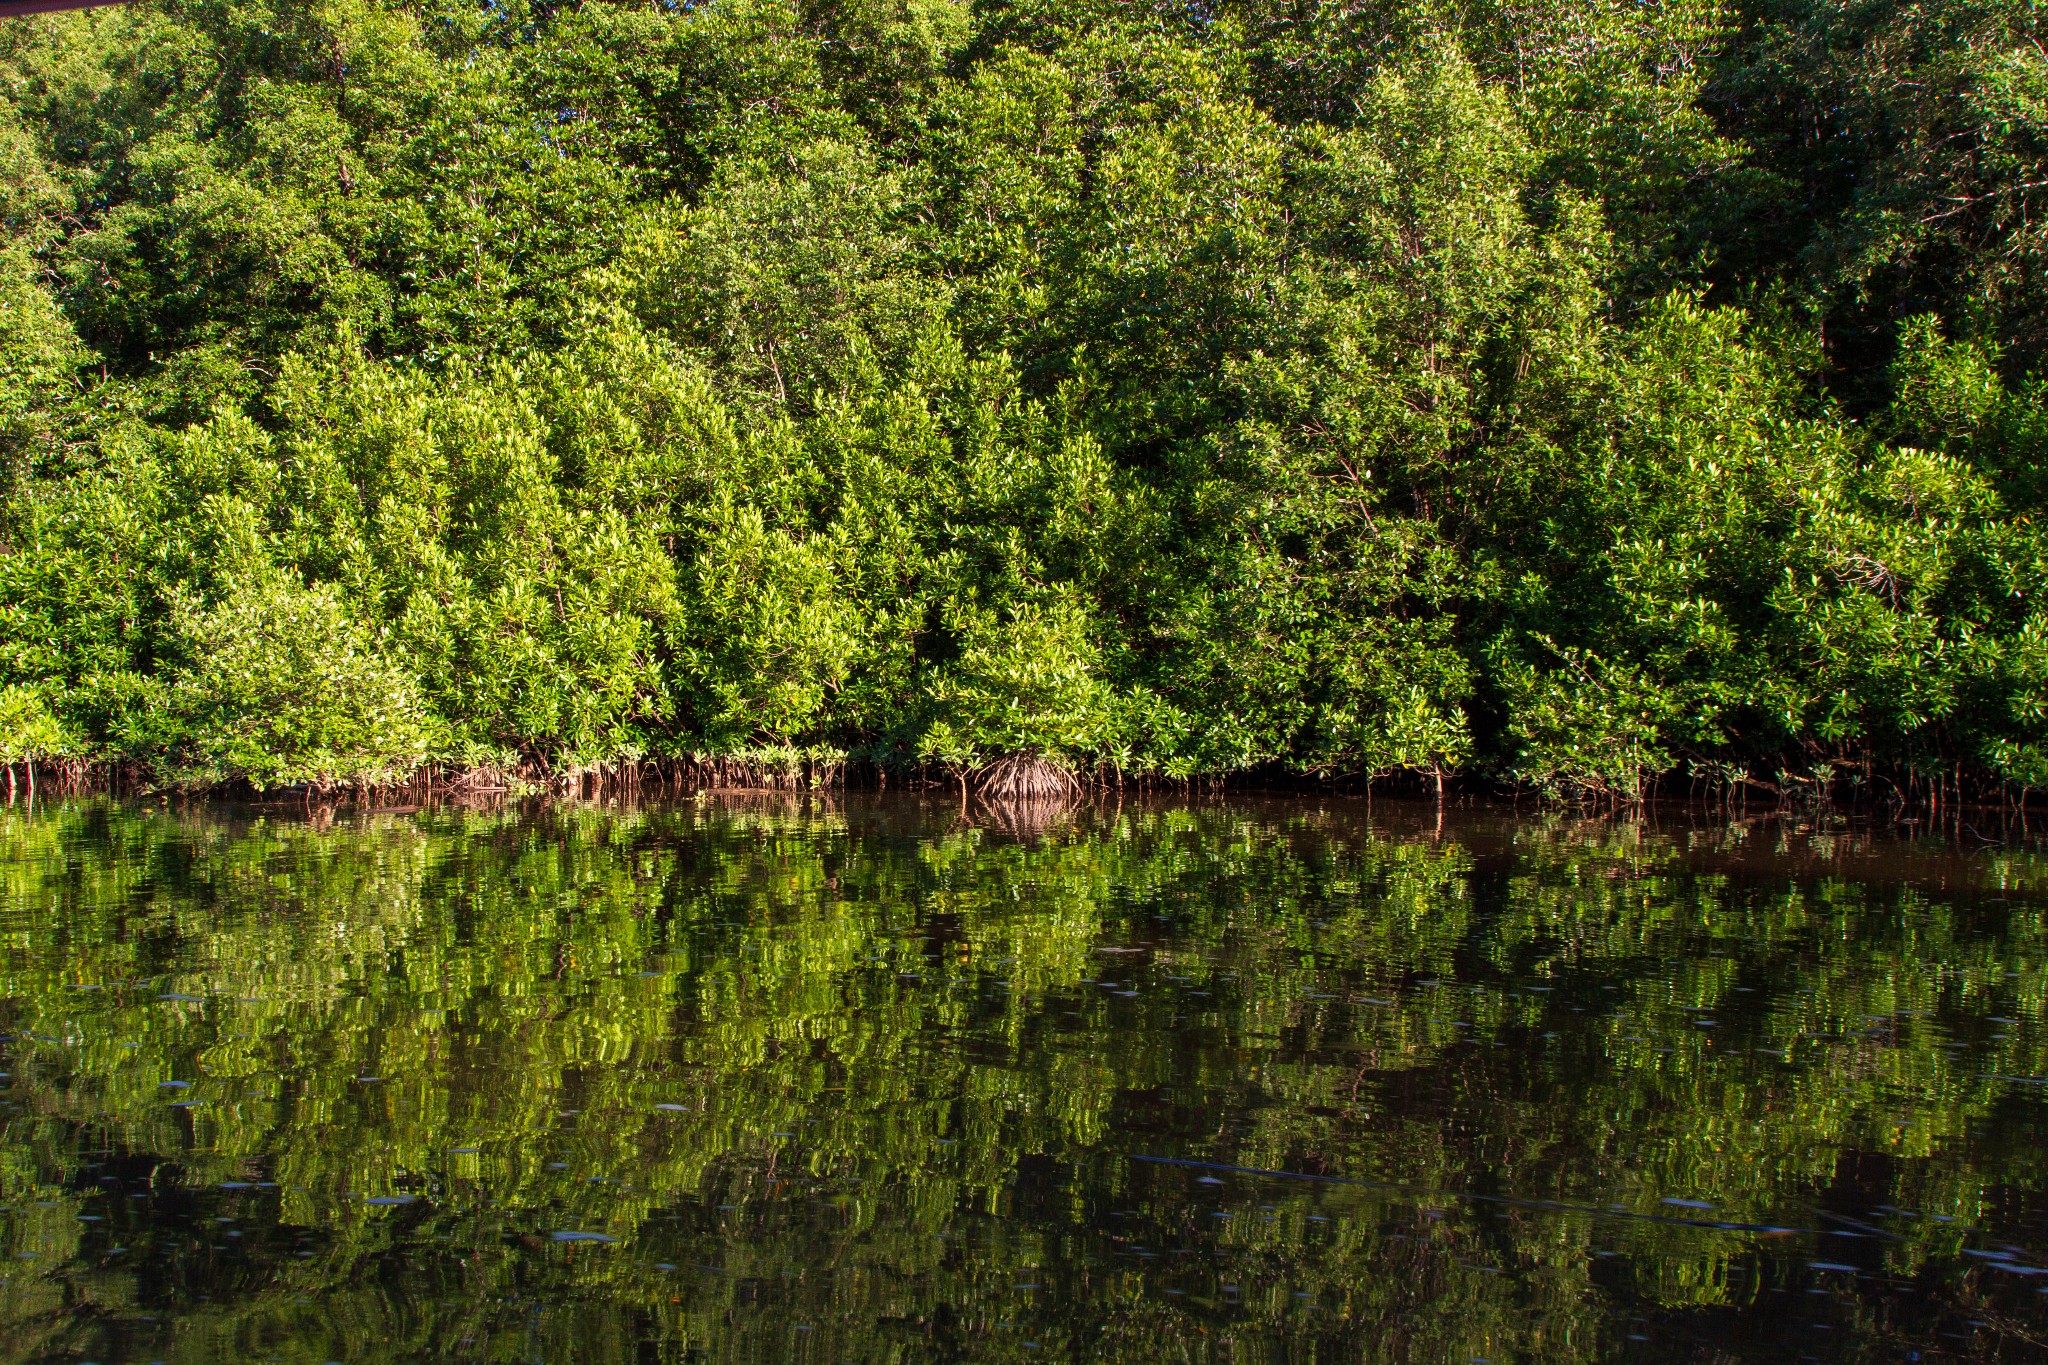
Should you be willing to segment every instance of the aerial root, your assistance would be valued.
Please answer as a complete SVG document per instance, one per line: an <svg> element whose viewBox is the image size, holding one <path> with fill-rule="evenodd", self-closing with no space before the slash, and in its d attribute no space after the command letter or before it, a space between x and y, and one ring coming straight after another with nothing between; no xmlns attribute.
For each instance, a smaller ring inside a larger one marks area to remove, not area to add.
<svg viewBox="0 0 2048 1365"><path fill-rule="evenodd" d="M1079 795L1082 785L1073 773L1041 755L1020 752L1003 756L973 771L971 781L978 795L987 801L1030 802L1070 799Z"/></svg>

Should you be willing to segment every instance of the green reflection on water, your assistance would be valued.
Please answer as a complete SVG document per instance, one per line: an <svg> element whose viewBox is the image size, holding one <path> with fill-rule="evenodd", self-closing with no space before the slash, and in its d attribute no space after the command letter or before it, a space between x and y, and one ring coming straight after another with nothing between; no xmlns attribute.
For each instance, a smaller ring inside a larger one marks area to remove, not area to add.
<svg viewBox="0 0 2048 1365"><path fill-rule="evenodd" d="M2043 1204L2043 860L2018 852L1962 857L1806 833L1395 814L1369 825L1362 807L1278 805L1100 810L1020 834L912 803L701 802L668 808L298 817L80 804L0 815L0 1124L0 1360L339 1360L1405 1360L1847 1358L2016 1358L2038 1347L2048 1253Z"/></svg>

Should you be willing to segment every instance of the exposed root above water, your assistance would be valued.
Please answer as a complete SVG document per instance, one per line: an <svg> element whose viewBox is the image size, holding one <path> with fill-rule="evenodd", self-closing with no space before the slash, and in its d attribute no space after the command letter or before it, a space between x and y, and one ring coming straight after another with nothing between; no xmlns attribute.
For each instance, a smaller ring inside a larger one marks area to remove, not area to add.
<svg viewBox="0 0 2048 1365"><path fill-rule="evenodd" d="M845 761L842 753L816 754L793 749L756 749L733 754L694 754L680 768L685 785L696 788L723 789L809 790L844 785Z"/></svg>
<svg viewBox="0 0 2048 1365"><path fill-rule="evenodd" d="M1029 753L1013 753L994 760L970 772L970 782L979 796L988 801L1019 802L1068 801L1080 795L1081 784L1072 772L1040 755Z"/></svg>

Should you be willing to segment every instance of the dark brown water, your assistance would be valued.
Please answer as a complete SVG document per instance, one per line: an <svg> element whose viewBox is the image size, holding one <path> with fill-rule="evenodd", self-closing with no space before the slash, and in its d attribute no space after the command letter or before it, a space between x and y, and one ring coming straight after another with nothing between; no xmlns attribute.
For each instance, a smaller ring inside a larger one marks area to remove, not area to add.
<svg viewBox="0 0 2048 1365"><path fill-rule="evenodd" d="M1420 1361L1918 1361L2048 1359L2048 860L2018 848L1911 845L1778 823L1666 825L1306 803L1100 810L1050 820L899 802L721 799L657 808L323 815L78 803L0 818L0 1361Z"/></svg>

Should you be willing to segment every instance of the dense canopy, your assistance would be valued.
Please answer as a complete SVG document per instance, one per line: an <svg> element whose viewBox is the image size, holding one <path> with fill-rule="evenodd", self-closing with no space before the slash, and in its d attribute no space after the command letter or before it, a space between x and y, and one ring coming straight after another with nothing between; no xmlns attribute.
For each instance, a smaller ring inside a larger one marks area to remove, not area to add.
<svg viewBox="0 0 2048 1365"><path fill-rule="evenodd" d="M137 762L163 782L365 783L439 763L554 770L703 753L958 766L1026 752L1079 769L1166 774L1465 772L1559 790L1634 793L1650 780L2048 785L2048 458L2039 369L2048 346L2048 24L2029 0L1347 0L975 0L156 0L0 27L0 757Z"/></svg>

